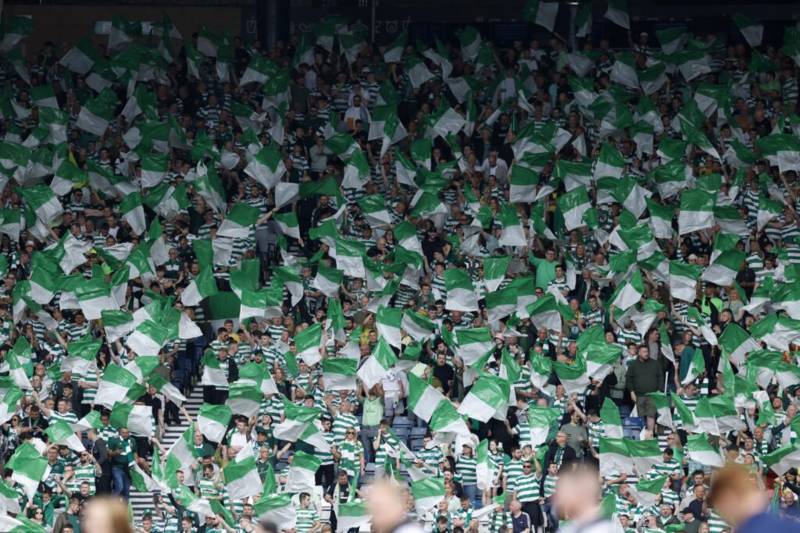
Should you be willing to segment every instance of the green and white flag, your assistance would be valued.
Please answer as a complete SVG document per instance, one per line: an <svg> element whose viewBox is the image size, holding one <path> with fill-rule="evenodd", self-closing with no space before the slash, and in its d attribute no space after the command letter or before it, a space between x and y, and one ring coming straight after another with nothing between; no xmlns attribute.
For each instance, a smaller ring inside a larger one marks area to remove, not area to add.
<svg viewBox="0 0 800 533"><path fill-rule="evenodd" d="M690 459L705 466L712 467L720 467L724 466L724 461L720 451L709 443L705 434L689 434L686 448Z"/></svg>
<svg viewBox="0 0 800 533"><path fill-rule="evenodd" d="M230 209L218 230L217 235L226 237L239 238L247 238L250 234L251 227L255 225L260 215L258 208L242 203L237 203Z"/></svg>
<svg viewBox="0 0 800 533"><path fill-rule="evenodd" d="M356 390L356 382L358 362L354 359L340 357L338 358L327 358L322 360L322 368L325 390L335 391L344 390Z"/></svg>
<svg viewBox="0 0 800 533"><path fill-rule="evenodd" d="M287 482L285 488L286 492L294 493L303 492L313 492L315 485L315 474L321 463L321 459L315 456L298 450L293 456L290 464Z"/></svg>
<svg viewBox="0 0 800 533"><path fill-rule="evenodd" d="M528 21L543 27L552 33L553 31L556 19L558 13L559 3L554 1L538 0L528 0L523 11L523 18Z"/></svg>
<svg viewBox="0 0 800 533"><path fill-rule="evenodd" d="M9 459L5 466L12 471L11 479L20 485L28 500L32 501L37 491L40 482L49 476L50 470L50 466L46 458L29 442L25 442L20 445Z"/></svg>
<svg viewBox="0 0 800 533"><path fill-rule="evenodd" d="M77 119L76 126L80 129L99 137L103 136L108 128L109 124L115 117L115 109L116 96L108 89L106 89L96 97L88 101L82 106Z"/></svg>
<svg viewBox="0 0 800 533"><path fill-rule="evenodd" d="M51 182L50 187L57 196L64 196L68 194L75 188L79 188L88 184L88 177L84 171L80 169L73 163L66 158L57 169Z"/></svg>
<svg viewBox="0 0 800 533"><path fill-rule="evenodd" d="M604 342L592 342L580 352L585 355L587 375L591 376L593 380L602 381L612 372L615 365L620 359L622 355L622 348L616 345L608 344Z"/></svg>
<svg viewBox="0 0 800 533"><path fill-rule="evenodd" d="M526 311L531 320L537 328L545 328L549 331L560 331L562 323L562 309L560 304L552 293L546 293L546 294L527 306Z"/></svg>
<svg viewBox="0 0 800 533"><path fill-rule="evenodd" d="M230 408L232 414L245 416L249 419L257 415L262 401L264 400L264 395L259 388L249 383L237 381L231 384L228 397L225 404Z"/></svg>
<svg viewBox="0 0 800 533"><path fill-rule="evenodd" d="M388 342L382 337L380 337L371 354L361 366L358 370L357 374L368 390L381 381L391 367L397 363L398 359Z"/></svg>
<svg viewBox="0 0 800 533"><path fill-rule="evenodd" d="M458 347L458 353L464 363L465 366L471 366L485 355L488 351L494 347L494 342L490 329L483 327L478 328L455 329L455 340Z"/></svg>
<svg viewBox="0 0 800 533"><path fill-rule="evenodd" d="M19 501L20 496L15 489L10 486L4 481L0 481L0 508L4 509L5 513L7 519L12 519L7 513L19 515L21 511ZM17 531L9 527L6 531ZM5 525L0 521L0 527L5 527Z"/></svg>
<svg viewBox="0 0 800 533"><path fill-rule="evenodd" d="M199 305L205 299L218 293L217 283L214 275L213 268L206 267L201 269L195 279L191 280L189 284L181 293L181 302L185 305L191 307Z"/></svg>
<svg viewBox="0 0 800 533"><path fill-rule="evenodd" d="M783 310L793 319L800 319L800 285L797 281L783 284L778 285L772 295L772 305L774 309Z"/></svg>
<svg viewBox="0 0 800 533"><path fill-rule="evenodd" d="M586 188L582 186L560 196L557 201L558 206L562 213L564 218L564 226L566 231L572 231L572 230L586 225L583 216L591 207L590 200Z"/></svg>
<svg viewBox="0 0 800 533"><path fill-rule="evenodd" d="M662 453L657 439L641 440L627 440L626 438L625 443L628 449L630 458L640 477L646 473L654 466L662 462Z"/></svg>
<svg viewBox="0 0 800 533"><path fill-rule="evenodd" d="M197 424L198 428L207 439L213 443L221 443L227 431L232 415L232 411L230 407L226 405L216 405L203 403L197 415Z"/></svg>
<svg viewBox="0 0 800 533"><path fill-rule="evenodd" d="M283 401L285 419L275 426L274 433L276 439L283 440L289 442L295 442L303 436L308 431L310 426L313 426L315 421L319 419L322 413L320 409L306 407L302 405L297 405L285 399Z"/></svg>
<svg viewBox="0 0 800 533"><path fill-rule="evenodd" d="M322 334L323 330L321 323L316 323L299 332L294 337L295 347L296 351L295 356L300 359L306 362L307 365L312 366L319 362L322 357L319 349L323 346Z"/></svg>
<svg viewBox="0 0 800 533"><path fill-rule="evenodd" d="M95 358L102 345L102 340L94 340L92 336L87 336L69 343L67 347L68 357L62 362L61 369L63 371L69 370L78 375L84 375L90 370L91 364L95 362Z"/></svg>
<svg viewBox="0 0 800 533"><path fill-rule="evenodd" d="M729 361L737 366L741 366L745 362L747 354L760 349L760 345L751 337L749 333L736 323L730 322L719 337L719 344L723 354Z"/></svg>
<svg viewBox="0 0 800 533"><path fill-rule="evenodd" d="M783 205L779 202L761 195L759 201L757 215L757 227L758 231L762 231L766 227L769 222L779 217L783 210Z"/></svg>
<svg viewBox="0 0 800 533"><path fill-rule="evenodd" d="M299 220L298 222L297 214L293 211L285 213L276 213L273 218L273 219L277 224L282 234L296 239L300 239Z"/></svg>
<svg viewBox="0 0 800 533"><path fill-rule="evenodd" d="M619 26L627 30L630 30L630 19L628 11L628 4L627 0L608 0L608 6L606 11L604 17Z"/></svg>
<svg viewBox="0 0 800 533"><path fill-rule="evenodd" d="M699 350L695 350L694 354L685 375L681 382L684 386L685 385L693 381L706 371L703 353Z"/></svg>
<svg viewBox="0 0 800 533"><path fill-rule="evenodd" d="M344 274L342 271L335 268L330 268L322 264L318 266L317 274L312 282L312 286L318 289L327 297L336 297L338 294L343 280Z"/></svg>
<svg viewBox="0 0 800 533"><path fill-rule="evenodd" d="M433 335L436 328L436 324L423 316L411 310L406 310L403 314L401 325L402 330L415 341L419 342L423 342L427 340Z"/></svg>
<svg viewBox="0 0 800 533"><path fill-rule="evenodd" d="M447 401L441 392L419 377L409 371L408 376L409 391L408 392L408 405L410 410L417 416L425 421L426 423L430 421L435 411L442 401Z"/></svg>
<svg viewBox="0 0 800 533"><path fill-rule="evenodd" d="M100 57L89 37L83 37L76 45L69 49L65 55L59 60L59 64L71 71L80 75L86 75L100 58Z"/></svg>
<svg viewBox="0 0 800 533"><path fill-rule="evenodd" d="M655 505L669 476L660 476L650 479L641 479L633 486L629 486L629 492L633 494L638 506L645 507L651 507Z"/></svg>
<svg viewBox="0 0 800 533"><path fill-rule="evenodd" d="M430 71L422 59L416 55L409 55L404 60L404 69L414 90L417 89L435 77Z"/></svg>
<svg viewBox="0 0 800 533"><path fill-rule="evenodd" d="M32 185L19 189L25 203L35 213L37 218L43 223L47 225L64 212L63 207L49 186L43 185Z"/></svg>
<svg viewBox="0 0 800 533"><path fill-rule="evenodd" d="M222 183L213 166L207 168L202 161L197 164L194 186L197 192L213 210L219 213L224 212L226 205L225 194Z"/></svg>
<svg viewBox="0 0 800 533"><path fill-rule="evenodd" d="M239 457L225 465L222 474L229 499L238 501L262 493L262 485L255 459L252 455L240 459Z"/></svg>
<svg viewBox="0 0 800 533"><path fill-rule="evenodd" d="M769 162L773 166L778 166L779 171L783 173L791 170L800 171L800 140L795 134L776 133L761 138L755 143L758 150Z"/></svg>
<svg viewBox="0 0 800 533"><path fill-rule="evenodd" d="M732 15L733 20L745 39L752 48L755 48L761 45L762 41L764 28L763 24L759 24L738 12Z"/></svg>
<svg viewBox="0 0 800 533"><path fill-rule="evenodd" d="M135 330L130 334L126 342L128 347L140 355L157 354L170 337L169 325L153 320L147 320L137 326Z"/></svg>
<svg viewBox="0 0 800 533"><path fill-rule="evenodd" d="M257 291L253 291L246 289L242 290L240 296L240 306L239 319L242 321L248 318L272 318L282 316L283 314L282 306L283 302L283 287L278 286L274 288L261 289Z"/></svg>
<svg viewBox="0 0 800 533"><path fill-rule="evenodd" d="M783 475L791 468L796 468L800 461L800 442L796 442L779 448L763 456L761 461L779 476Z"/></svg>
<svg viewBox="0 0 800 533"><path fill-rule="evenodd" d="M575 23L576 37L583 38L591 34L592 20L592 11L591 4L587 3L580 3L575 18Z"/></svg>
<svg viewBox="0 0 800 533"><path fill-rule="evenodd" d="M680 235L684 235L692 232L710 228L714 226L714 197L710 194L700 189L685 190L681 196L681 201L680 210L678 218L679 230Z"/></svg>
<svg viewBox="0 0 800 533"><path fill-rule="evenodd" d="M520 436L521 445L530 444L534 449L547 441L554 423L560 418L561 414L559 410L554 408L548 407L530 406L527 410L525 414L528 424L528 431L529 435Z"/></svg>
<svg viewBox="0 0 800 533"><path fill-rule="evenodd" d="M669 268L669 279L670 291L673 298L679 299L691 303L696 299L697 294L696 289L697 285L697 281L700 276L702 271L701 267L680 261L670 261Z"/></svg>
<svg viewBox="0 0 800 533"><path fill-rule="evenodd" d="M418 516L424 516L438 506L445 496L444 478L435 478L431 477L411 483L411 492L414 498L416 511Z"/></svg>
<svg viewBox="0 0 800 533"><path fill-rule="evenodd" d="M633 463L631 460L626 439L622 438L612 438L601 436L599 438L599 466L600 474L604 477L614 477L620 474L633 474Z"/></svg>
<svg viewBox="0 0 800 533"><path fill-rule="evenodd" d="M509 202L514 203L531 203L535 201L537 196L537 187L539 179L538 173L521 165L516 164L512 166L509 176L509 183L510 187L509 194Z"/></svg>
<svg viewBox="0 0 800 533"><path fill-rule="evenodd" d="M131 372L122 367L115 364L109 364L103 372L99 382L94 402L96 405L100 405L112 409L119 400L126 397L130 389L137 385L137 377Z"/></svg>
<svg viewBox="0 0 800 533"><path fill-rule="evenodd" d="M683 48L690 38L690 35L686 26L678 26L655 31L656 36L661 46L662 51L666 54L672 54Z"/></svg>
<svg viewBox="0 0 800 533"><path fill-rule="evenodd" d="M294 529L296 522L296 508L292 500L292 495L288 493L272 494L265 493L253 506L255 515L261 520L277 524L281 524L281 528Z"/></svg>
<svg viewBox="0 0 800 533"><path fill-rule="evenodd" d="M553 368L560 382L563 386L567 394L583 394L590 383L590 378L587 370L587 366L584 360L579 358L572 365L557 361L553 363Z"/></svg>
<svg viewBox="0 0 800 533"><path fill-rule="evenodd" d="M722 287L728 287L732 285L746 256L744 252L735 249L725 251L720 254L710 266L706 268L702 275L701 280L712 283Z"/></svg>
<svg viewBox="0 0 800 533"><path fill-rule="evenodd" d="M273 189L287 171L280 150L273 142L265 146L255 154L244 170L246 174L268 189Z"/></svg>
<svg viewBox="0 0 800 533"><path fill-rule="evenodd" d="M656 409L657 415L656 421L657 423L666 427L673 428L674 426L671 409L669 396L661 392L651 392L646 395L651 398Z"/></svg>
<svg viewBox="0 0 800 533"><path fill-rule="evenodd" d="M476 293L469 274L466 270L462 269L451 268L445 271L444 276L447 297L445 306L448 310L472 312L473 311L478 311L478 297Z"/></svg>
<svg viewBox="0 0 800 533"><path fill-rule="evenodd" d="M715 206L714 210L715 222L719 226L721 231L727 234L740 235L748 234L746 218L739 211L739 209L733 206Z"/></svg>
<svg viewBox="0 0 800 533"><path fill-rule="evenodd" d="M137 192L124 197L120 203L119 209L123 220L129 224L134 234L138 236L142 234L146 229L146 220L141 195Z"/></svg>
<svg viewBox="0 0 800 533"><path fill-rule="evenodd" d="M782 351L789 351L789 344L800 338L800 321L773 313L766 316L752 325L750 328L750 333L755 339L766 343L771 348Z"/></svg>
<svg viewBox="0 0 800 533"><path fill-rule="evenodd" d="M503 379L489 375L484 375L477 380L461 403L458 410L460 414L485 423L497 414L505 418L509 395L508 384Z"/></svg>
<svg viewBox="0 0 800 533"><path fill-rule="evenodd" d="M638 303L644 295L644 284L642 278L641 271L636 269L628 280L619 285L611 299L611 304L617 308L624 312Z"/></svg>
<svg viewBox="0 0 800 533"><path fill-rule="evenodd" d="M0 402L0 423L4 423L11 419L17 412L19 401L22 399L23 395L22 391L16 387L11 387L6 390Z"/></svg>
<svg viewBox="0 0 800 533"><path fill-rule="evenodd" d="M694 415L697 428L701 431L711 435L722 436L726 434L730 431L738 431L745 428L744 423L734 404L734 398L732 394L731 396L701 397L696 407Z"/></svg>
<svg viewBox="0 0 800 533"><path fill-rule="evenodd" d="M553 177L559 179L563 182L567 192L571 191L581 186L590 187L593 178L591 162L578 162L563 160L557 160L553 166Z"/></svg>
<svg viewBox="0 0 800 533"><path fill-rule="evenodd" d="M456 32L456 35L460 43L462 54L465 60L469 62L474 62L478 55L481 45L481 37L478 30L471 26L467 26L467 27Z"/></svg>
<svg viewBox="0 0 800 533"><path fill-rule="evenodd" d="M612 82L617 83L630 89L635 90L639 90L639 82L636 70L636 65L635 58L631 53L627 52L618 55L610 71L610 78Z"/></svg>
<svg viewBox="0 0 800 533"><path fill-rule="evenodd" d="M500 224L502 228L500 237L497 242L502 246L510 246L515 247L526 246L527 242L524 230L518 214L516 208L509 204L502 204L497 220Z"/></svg>
<svg viewBox="0 0 800 533"><path fill-rule="evenodd" d="M84 446L80 438L68 423L63 420L53 420L50 424L45 432L48 438L48 443L52 445L63 445L78 453L86 451Z"/></svg>
<svg viewBox="0 0 800 533"><path fill-rule="evenodd" d="M511 256L498 256L496 257L488 257L483 260L484 284L489 292L496 291L502 283L505 278L506 273L511 262Z"/></svg>
<svg viewBox="0 0 800 533"><path fill-rule="evenodd" d="M386 48L383 54L384 62L387 63L400 63L402 60L403 53L408 37L407 33L405 31L398 34L398 35Z"/></svg>
<svg viewBox="0 0 800 533"><path fill-rule="evenodd" d="M515 289L511 287L507 287L502 290L487 293L485 297L485 301L488 320L491 325L496 325L499 321L515 312L517 308L517 293Z"/></svg>
<svg viewBox="0 0 800 533"><path fill-rule="evenodd" d="M354 528L359 529L368 524L371 518L366 506L362 501L349 501L347 502L339 503L338 508L336 513L337 525L336 533L342 533Z"/></svg>
<svg viewBox="0 0 800 533"><path fill-rule="evenodd" d="M622 422L619 410L615 403L610 398L606 397L599 413L602 424L603 436L607 438L620 439L623 437L623 429Z"/></svg>
<svg viewBox="0 0 800 533"><path fill-rule="evenodd" d="M711 58L704 50L687 50L672 54L668 59L669 61L677 66L681 74L687 82L691 82L695 78L711 73Z"/></svg>
<svg viewBox="0 0 800 533"><path fill-rule="evenodd" d="M403 313L402 309L390 307L381 306L377 308L376 319L376 328L379 336L387 341L389 345L399 349L403 343L401 343L402 337L401 332L403 320Z"/></svg>
<svg viewBox="0 0 800 533"><path fill-rule="evenodd" d="M149 438L154 436L154 423L152 413L152 407L142 404L134 404L122 402L116 402L111 410L110 423L113 427L120 429L127 428L133 436Z"/></svg>
<svg viewBox="0 0 800 533"><path fill-rule="evenodd" d="M363 215L371 227L382 227L390 224L393 221L389 213L385 199L382 195L375 194L366 196L358 200L357 204L361 210Z"/></svg>
<svg viewBox="0 0 800 533"><path fill-rule="evenodd" d="M593 176L595 180L606 177L620 178L625 168L625 161L620 152L610 143L604 143L601 147L599 154L594 166Z"/></svg>

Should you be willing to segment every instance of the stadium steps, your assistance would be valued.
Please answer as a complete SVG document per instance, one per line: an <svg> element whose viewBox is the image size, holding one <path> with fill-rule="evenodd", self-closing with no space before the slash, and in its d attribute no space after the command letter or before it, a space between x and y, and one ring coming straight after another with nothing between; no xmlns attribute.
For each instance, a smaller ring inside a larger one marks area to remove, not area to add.
<svg viewBox="0 0 800 533"><path fill-rule="evenodd" d="M138 523L145 511L153 511L154 507L153 497L153 493L149 492L142 492L136 491L132 486L130 494L130 503L133 511L134 519L134 523ZM162 445L165 450L170 448L190 425L188 423L182 415L180 425L167 426L161 440ZM193 388L184 405L187 412L195 419L203 402L203 387L198 384Z"/></svg>

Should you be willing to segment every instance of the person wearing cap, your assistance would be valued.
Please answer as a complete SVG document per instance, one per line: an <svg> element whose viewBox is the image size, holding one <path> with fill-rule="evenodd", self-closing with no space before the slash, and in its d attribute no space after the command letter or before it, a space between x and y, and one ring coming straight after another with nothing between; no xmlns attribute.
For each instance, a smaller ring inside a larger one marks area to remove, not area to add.
<svg viewBox="0 0 800 533"><path fill-rule="evenodd" d="M472 445L468 443L464 443L462 447L462 452L457 461L456 466L456 471L460 478L464 494L470 501L473 507L477 508L481 506L481 499L477 484L477 464Z"/></svg>

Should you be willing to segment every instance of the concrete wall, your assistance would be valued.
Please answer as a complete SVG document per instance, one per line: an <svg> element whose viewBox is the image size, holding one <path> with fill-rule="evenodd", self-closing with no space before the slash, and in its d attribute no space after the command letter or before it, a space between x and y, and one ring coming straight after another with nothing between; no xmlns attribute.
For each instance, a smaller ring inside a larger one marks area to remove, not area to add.
<svg viewBox="0 0 800 533"><path fill-rule="evenodd" d="M204 25L211 31L216 32L229 31L231 35L240 35L242 28L242 8L237 6L178 6L166 4L162 6L96 5L43 5L5 4L3 11L3 18L15 15L32 15L34 19L34 33L25 41L29 49L35 51L46 41L52 41L57 44L66 43L70 46L88 34L93 34L94 22L100 20L111 20L115 15L131 20L143 20L158 21L162 19L164 14L170 17L186 40ZM107 36L93 36L98 42L107 43Z"/></svg>

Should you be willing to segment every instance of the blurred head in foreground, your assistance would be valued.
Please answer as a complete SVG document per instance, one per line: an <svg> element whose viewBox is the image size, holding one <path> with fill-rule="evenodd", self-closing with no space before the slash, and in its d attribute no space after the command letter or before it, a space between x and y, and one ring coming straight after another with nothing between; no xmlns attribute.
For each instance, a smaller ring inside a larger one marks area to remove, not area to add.
<svg viewBox="0 0 800 533"><path fill-rule="evenodd" d="M559 473L554 500L555 507L561 517L569 521L582 522L595 519L598 513L600 496L600 487L597 469L586 465L578 465L573 468L563 470Z"/></svg>
<svg viewBox="0 0 800 533"><path fill-rule="evenodd" d="M133 533L132 525L129 520L127 507L120 499L108 497L100 497L91 499L86 508L83 519L83 526L80 530L84 533Z"/></svg>
<svg viewBox="0 0 800 533"><path fill-rule="evenodd" d="M768 496L758 476L743 465L735 464L729 464L717 472L712 478L711 491L708 497L708 505L713 507L730 525L736 526L741 524L751 517L764 511L768 503Z"/></svg>
<svg viewBox="0 0 800 533"><path fill-rule="evenodd" d="M374 483L367 488L366 500L368 508L372 518L372 530L381 533L388 533L399 527L406 519L406 508L405 504L406 498L402 488L398 485L383 480Z"/></svg>

